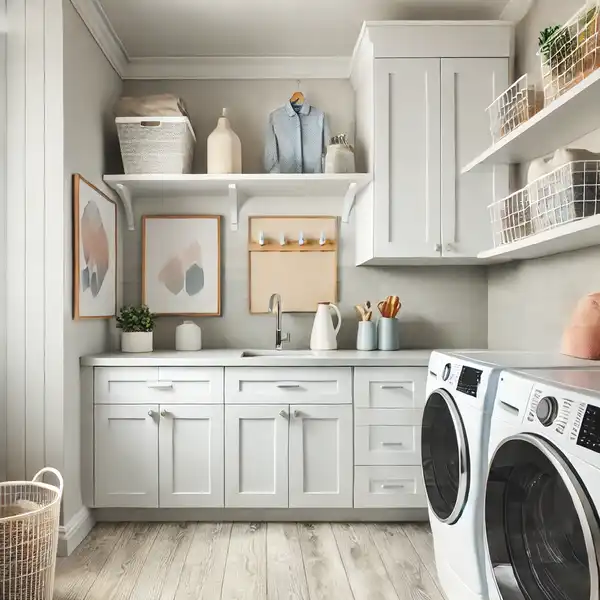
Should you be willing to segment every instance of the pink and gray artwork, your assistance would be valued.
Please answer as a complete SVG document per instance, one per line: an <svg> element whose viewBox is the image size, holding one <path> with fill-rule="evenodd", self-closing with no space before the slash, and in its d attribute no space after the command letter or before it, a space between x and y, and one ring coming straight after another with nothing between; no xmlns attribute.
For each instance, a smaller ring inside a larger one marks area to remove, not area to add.
<svg viewBox="0 0 600 600"><path fill-rule="evenodd" d="M190 296L194 296L200 293L204 287L204 271L201 265L202 253L200 244L195 241L179 253L169 258L160 271L158 275L159 281L175 296L183 292Z"/></svg>
<svg viewBox="0 0 600 600"><path fill-rule="evenodd" d="M100 211L95 201L91 200L85 206L80 222L80 232L84 263L81 270L80 277L82 291L90 290L93 297L97 297L102 287L109 269L109 242L107 233L103 223Z"/></svg>

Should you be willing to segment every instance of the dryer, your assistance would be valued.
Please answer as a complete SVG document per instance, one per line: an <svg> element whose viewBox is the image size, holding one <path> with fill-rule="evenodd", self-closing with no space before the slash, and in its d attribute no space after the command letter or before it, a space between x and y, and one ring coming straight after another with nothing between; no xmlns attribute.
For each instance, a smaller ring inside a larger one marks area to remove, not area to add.
<svg viewBox="0 0 600 600"><path fill-rule="evenodd" d="M600 524L598 513L600 506L600 371L531 371L527 372L506 372L501 375L491 421L489 448L489 472L486 482L484 521L486 544L489 599L517 600L598 600L600 596Z"/></svg>
<svg viewBox="0 0 600 600"><path fill-rule="evenodd" d="M436 352L431 354L422 426L421 457L439 581L449 600L488 600L483 522L485 485L488 465L489 428L499 376L503 368L560 368L565 369L600 368L599 363L548 353L472 351Z"/></svg>

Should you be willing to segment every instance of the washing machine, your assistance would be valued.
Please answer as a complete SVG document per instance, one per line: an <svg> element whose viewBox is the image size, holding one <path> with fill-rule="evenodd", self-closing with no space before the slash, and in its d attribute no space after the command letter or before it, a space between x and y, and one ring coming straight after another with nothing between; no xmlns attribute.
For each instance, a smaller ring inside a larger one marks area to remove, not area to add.
<svg viewBox="0 0 600 600"><path fill-rule="evenodd" d="M598 600L600 596L600 524L598 513L600 506L600 371L530 371L503 373L500 378L491 422L489 445L489 472L486 483L484 519L489 597L493 600Z"/></svg>
<svg viewBox="0 0 600 600"><path fill-rule="evenodd" d="M488 600L483 522L485 485L488 463L489 428L499 376L504 368L531 369L600 369L598 362L581 360L550 353L480 351L472 352L435 352L430 358L425 407L423 415L421 449L422 465L439 580L448 600Z"/></svg>

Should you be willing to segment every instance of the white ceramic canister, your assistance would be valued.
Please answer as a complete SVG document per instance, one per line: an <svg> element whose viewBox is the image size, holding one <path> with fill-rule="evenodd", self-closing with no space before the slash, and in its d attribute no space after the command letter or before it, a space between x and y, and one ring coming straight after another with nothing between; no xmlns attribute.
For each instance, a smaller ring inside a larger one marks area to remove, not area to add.
<svg viewBox="0 0 600 600"><path fill-rule="evenodd" d="M144 353L153 351L153 331L148 332L123 332L121 335L121 348L122 352L131 353Z"/></svg>
<svg viewBox="0 0 600 600"><path fill-rule="evenodd" d="M177 351L197 351L201 350L201 328L192 321L185 321L176 327L176 334L175 347Z"/></svg>

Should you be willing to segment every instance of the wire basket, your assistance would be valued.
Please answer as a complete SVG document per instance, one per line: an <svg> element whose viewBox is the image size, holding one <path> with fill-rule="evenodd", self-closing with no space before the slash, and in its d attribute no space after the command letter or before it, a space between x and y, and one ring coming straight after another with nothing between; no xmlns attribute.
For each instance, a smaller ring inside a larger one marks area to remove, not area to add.
<svg viewBox="0 0 600 600"><path fill-rule="evenodd" d="M543 80L545 105L547 105L588 76L600 66L600 0L588 0L582 8L541 46L539 53Z"/></svg>
<svg viewBox="0 0 600 600"><path fill-rule="evenodd" d="M63 486L62 476L55 469L45 468L38 472L31 481L0 483L0 599L5 600L52 600L53 592L60 509ZM41 482L41 477L46 473L53 473L59 481L59 487Z"/></svg>
<svg viewBox="0 0 600 600"><path fill-rule="evenodd" d="M536 92L535 86L528 84L528 77L526 73L497 98L487 109L490 120L490 128L494 143L498 141L534 116L543 106L543 97Z"/></svg>
<svg viewBox="0 0 600 600"><path fill-rule="evenodd" d="M489 205L494 248L583 218L600 214L600 161L591 161L574 161L561 166L531 183L526 187L503 199Z"/></svg>

